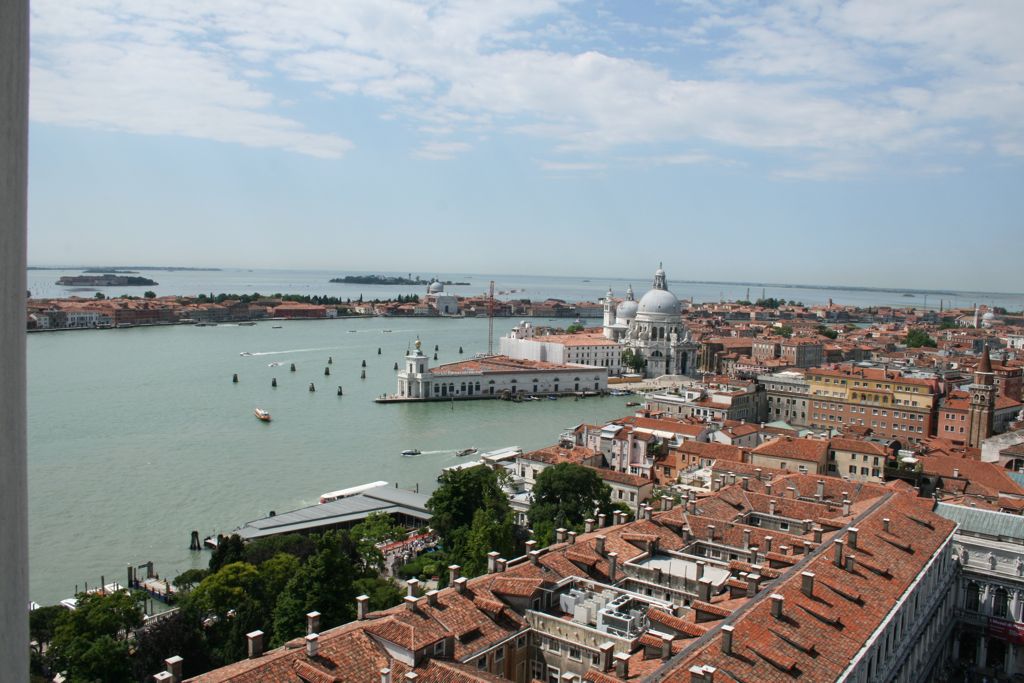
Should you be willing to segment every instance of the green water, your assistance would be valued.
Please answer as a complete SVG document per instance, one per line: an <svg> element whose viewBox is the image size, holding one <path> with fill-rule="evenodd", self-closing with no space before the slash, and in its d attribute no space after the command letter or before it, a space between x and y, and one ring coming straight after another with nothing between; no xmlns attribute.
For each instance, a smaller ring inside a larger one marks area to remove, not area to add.
<svg viewBox="0 0 1024 683"><path fill-rule="evenodd" d="M76 585L98 585L101 576L124 583L126 565L153 560L161 576L171 577L192 566L206 566L208 553L188 551L189 531L197 528L202 535L228 531L249 520L315 503L322 492L378 480L430 491L440 468L463 461L453 451L472 446L485 450L514 445L529 449L553 443L564 428L626 414L625 397L514 403L496 401L379 405L372 398L395 389L395 365L418 334L427 352L440 345L439 362L448 362L486 350L487 320L378 319L261 323L255 326L169 327L32 334L28 338L29 414L30 598L45 605L71 595ZM268 425L254 419L254 407L269 409L274 420ZM424 454L412 459L399 456L407 448L419 448ZM330 377L323 376L329 355L333 358ZM364 358L368 379L359 379Z"/></svg>

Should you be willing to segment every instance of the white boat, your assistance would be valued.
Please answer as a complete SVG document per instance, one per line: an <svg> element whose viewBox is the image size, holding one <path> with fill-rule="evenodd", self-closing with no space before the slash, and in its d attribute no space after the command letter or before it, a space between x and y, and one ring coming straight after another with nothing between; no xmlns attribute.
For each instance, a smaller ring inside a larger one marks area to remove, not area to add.
<svg viewBox="0 0 1024 683"><path fill-rule="evenodd" d="M269 412L263 409L259 408L254 408L254 414L260 421L267 422L271 422L271 416Z"/></svg>
<svg viewBox="0 0 1024 683"><path fill-rule="evenodd" d="M417 449L406 449L401 452L401 455L408 457L420 455L421 451Z"/></svg>
<svg viewBox="0 0 1024 683"><path fill-rule="evenodd" d="M460 457L476 454L478 452L478 448L473 447L468 448L456 451L455 456Z"/></svg>
<svg viewBox="0 0 1024 683"><path fill-rule="evenodd" d="M268 364L268 367L276 367L282 364L279 362L272 362Z"/></svg>
<svg viewBox="0 0 1024 683"><path fill-rule="evenodd" d="M350 497L371 489L383 486L387 486L389 482L385 481L378 481L325 493L320 496L319 501L321 504L341 499Z"/></svg>
<svg viewBox="0 0 1024 683"><path fill-rule="evenodd" d="M245 357L251 356L253 355L252 352L244 351L239 353L239 355Z"/></svg>

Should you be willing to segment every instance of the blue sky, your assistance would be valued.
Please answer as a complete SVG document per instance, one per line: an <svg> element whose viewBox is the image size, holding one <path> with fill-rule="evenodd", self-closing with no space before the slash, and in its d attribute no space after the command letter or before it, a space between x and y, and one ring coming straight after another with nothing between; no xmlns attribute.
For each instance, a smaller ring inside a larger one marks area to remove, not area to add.
<svg viewBox="0 0 1024 683"><path fill-rule="evenodd" d="M636 276L663 260L675 279L741 280L1022 291L1020 256L1024 222L1024 3L1014 0L797 0L779 3L689 0L650 2L297 0L183 3L178 0L33 0L29 254L30 264L142 264L408 271Z"/></svg>

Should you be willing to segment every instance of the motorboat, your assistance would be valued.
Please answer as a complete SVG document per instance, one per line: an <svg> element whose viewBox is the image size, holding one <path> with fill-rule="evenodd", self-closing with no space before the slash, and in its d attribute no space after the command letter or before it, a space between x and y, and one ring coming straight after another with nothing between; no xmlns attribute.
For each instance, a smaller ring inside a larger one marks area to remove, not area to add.
<svg viewBox="0 0 1024 683"><path fill-rule="evenodd" d="M248 357L253 355L252 352L244 351L239 353L239 355L244 357Z"/></svg>
<svg viewBox="0 0 1024 683"><path fill-rule="evenodd" d="M458 457L462 457L475 454L478 452L478 448L473 447L468 448L456 451L455 455Z"/></svg>
<svg viewBox="0 0 1024 683"><path fill-rule="evenodd" d="M272 326L272 329L282 329L283 326L281 325L276 325Z"/></svg>
<svg viewBox="0 0 1024 683"><path fill-rule="evenodd" d="M268 367L276 367L281 365L281 362L276 362L276 361L268 364Z"/></svg>
<svg viewBox="0 0 1024 683"><path fill-rule="evenodd" d="M271 416L269 412L263 409L259 408L254 408L254 414L258 420L265 422L271 422Z"/></svg>
<svg viewBox="0 0 1024 683"><path fill-rule="evenodd" d="M401 455L407 457L416 456L421 454L421 451L417 449L406 449L401 452Z"/></svg>

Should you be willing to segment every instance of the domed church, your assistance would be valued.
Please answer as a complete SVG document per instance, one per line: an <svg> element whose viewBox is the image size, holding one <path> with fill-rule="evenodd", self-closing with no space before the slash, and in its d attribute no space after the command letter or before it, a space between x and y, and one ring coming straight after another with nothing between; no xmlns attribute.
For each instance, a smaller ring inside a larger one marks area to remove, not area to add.
<svg viewBox="0 0 1024 683"><path fill-rule="evenodd" d="M642 296L639 301L635 301L631 285L627 290L625 299L616 305L610 287L604 300L604 335L639 354L646 360L645 377L655 377L667 374L674 375L687 374L694 365L697 348L682 320L680 300L668 288L665 272L660 265L654 276L653 287Z"/></svg>

